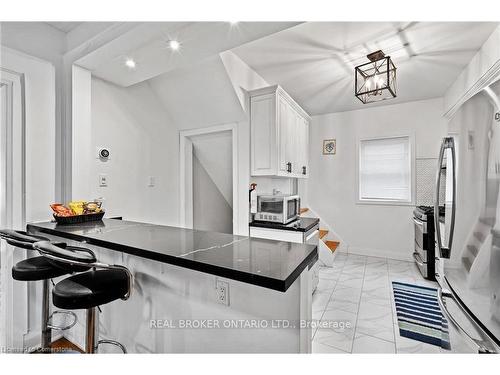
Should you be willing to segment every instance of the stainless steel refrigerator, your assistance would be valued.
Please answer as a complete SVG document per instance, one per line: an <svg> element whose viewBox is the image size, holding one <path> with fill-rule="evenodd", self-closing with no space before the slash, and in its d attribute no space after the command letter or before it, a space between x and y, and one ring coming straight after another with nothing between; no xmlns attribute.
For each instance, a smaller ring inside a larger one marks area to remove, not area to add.
<svg viewBox="0 0 500 375"><path fill-rule="evenodd" d="M484 89L466 102L462 106L450 121L447 137L442 141L436 175L436 188L434 214L435 218L436 248L436 279L440 285L439 300L444 315L450 328L451 345L465 345L470 352L487 353L500 353L500 201L499 196L500 174L500 80Z"/></svg>

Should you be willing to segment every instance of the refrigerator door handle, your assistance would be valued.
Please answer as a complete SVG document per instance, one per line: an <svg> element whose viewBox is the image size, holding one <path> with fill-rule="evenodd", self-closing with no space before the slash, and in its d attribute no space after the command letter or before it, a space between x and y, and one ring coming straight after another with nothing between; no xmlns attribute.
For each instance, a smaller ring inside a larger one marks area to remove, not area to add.
<svg viewBox="0 0 500 375"><path fill-rule="evenodd" d="M438 302L443 314L446 318L456 329L460 334L463 337L477 346L478 353L486 354L495 353L500 353L500 348L476 322L474 318L463 308L461 302L456 297L454 293L449 286L445 277L443 281L450 291L445 292L442 288L438 288ZM452 299L464 314L469 322L475 327L476 332L480 335L481 339L477 339L473 337L464 329L459 324L448 310L446 304L446 298Z"/></svg>
<svg viewBox="0 0 500 375"><path fill-rule="evenodd" d="M454 235L456 204L456 168L455 145L453 137L445 137L442 142L438 162L438 166L436 178L436 193L434 207L434 223L439 253L441 258L450 258L453 239ZM441 170L445 152L449 148L450 149L452 161L452 207L450 229L450 233L448 243L446 246L443 245L441 237L441 231L439 219L439 202L441 178Z"/></svg>

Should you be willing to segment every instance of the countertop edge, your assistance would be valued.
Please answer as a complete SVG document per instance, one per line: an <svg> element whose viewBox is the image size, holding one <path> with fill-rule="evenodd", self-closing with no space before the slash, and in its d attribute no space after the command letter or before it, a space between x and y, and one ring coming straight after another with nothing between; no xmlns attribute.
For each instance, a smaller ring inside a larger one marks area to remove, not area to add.
<svg viewBox="0 0 500 375"><path fill-rule="evenodd" d="M76 234L61 232L48 228L37 226L36 223L31 223L26 225L28 233L32 230L41 233L49 234L63 238L80 242L84 241L91 245L106 248L114 251L118 251L168 264L222 277L282 292L286 292L289 288L296 280L306 267L317 260L318 254L317 248L308 255L285 280L279 280L268 277L230 269L206 263L202 263L179 257L165 255L161 255L142 249L91 238Z"/></svg>
<svg viewBox="0 0 500 375"><path fill-rule="evenodd" d="M320 219L319 218L315 218L314 222L307 227L302 229L303 228L299 229L292 227L288 227L285 225L279 225L281 224L263 222L255 221L250 222L249 225L251 227L258 228L262 228L276 230L280 230L296 232L305 233L319 223Z"/></svg>

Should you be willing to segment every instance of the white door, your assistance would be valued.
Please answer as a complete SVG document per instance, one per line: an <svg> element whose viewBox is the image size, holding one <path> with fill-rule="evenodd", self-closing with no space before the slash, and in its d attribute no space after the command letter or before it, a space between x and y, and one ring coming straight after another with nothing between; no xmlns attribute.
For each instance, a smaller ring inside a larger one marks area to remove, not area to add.
<svg viewBox="0 0 500 375"><path fill-rule="evenodd" d="M22 229L25 223L24 184L24 112L24 75L0 67L0 175L0 228ZM11 269L13 264L25 257L24 251L16 251L11 247L1 242L0 250L0 347L23 348L23 336L27 330L27 283L14 283L11 277Z"/></svg>

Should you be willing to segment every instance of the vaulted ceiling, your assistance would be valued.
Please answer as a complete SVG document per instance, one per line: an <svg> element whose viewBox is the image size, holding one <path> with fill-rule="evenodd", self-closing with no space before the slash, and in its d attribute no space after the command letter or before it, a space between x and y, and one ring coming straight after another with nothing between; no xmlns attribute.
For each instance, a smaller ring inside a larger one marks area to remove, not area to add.
<svg viewBox="0 0 500 375"><path fill-rule="evenodd" d="M233 51L253 69L271 84L279 84L312 115L366 108L354 95L354 67L367 61L366 54L380 49L392 57L397 67L397 79L398 95L396 99L368 105L380 105L439 97L442 96L499 23L415 22L307 22L235 48Z"/></svg>
<svg viewBox="0 0 500 375"><path fill-rule="evenodd" d="M62 32L67 33L71 31L83 23L81 22L46 22L46 23Z"/></svg>

